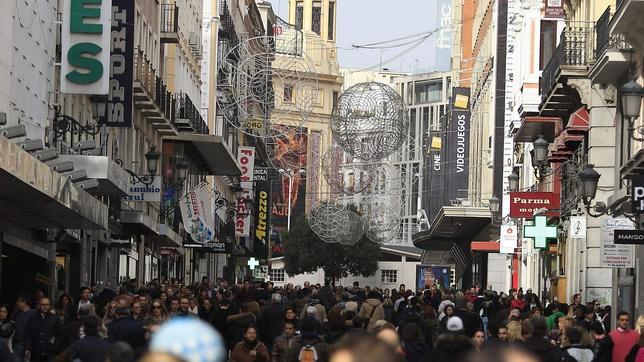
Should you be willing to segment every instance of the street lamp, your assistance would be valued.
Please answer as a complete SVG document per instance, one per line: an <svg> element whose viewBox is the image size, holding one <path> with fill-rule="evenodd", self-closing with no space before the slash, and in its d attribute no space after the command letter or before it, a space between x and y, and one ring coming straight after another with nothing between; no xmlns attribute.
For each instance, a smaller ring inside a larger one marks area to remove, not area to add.
<svg viewBox="0 0 644 362"><path fill-rule="evenodd" d="M620 87L619 91L621 98L621 110L624 117L628 119L628 131L631 138L637 141L644 141L644 138L638 138L633 135L634 127L634 120L640 116L641 105L644 94L644 88L638 84L635 80L632 80Z"/></svg>
<svg viewBox="0 0 644 362"><path fill-rule="evenodd" d="M593 217L598 217L608 213L608 211L605 202L597 202L593 208L598 214L591 213L591 201L595 198L599 180L601 176L598 172L594 170L594 164L587 164L582 171L579 172L577 176L581 184L581 194L586 210L587 214Z"/></svg>
<svg viewBox="0 0 644 362"><path fill-rule="evenodd" d="M161 156L161 155L153 145L145 155L147 163L147 168L148 174L141 176L130 170L125 168L123 160L119 159L114 159L115 162L125 171L131 176L131 184L141 183L147 186L151 185L154 181L158 167L158 162Z"/></svg>
<svg viewBox="0 0 644 362"><path fill-rule="evenodd" d="M288 198L288 206L287 227L287 231L290 231L291 212L292 206L291 207L292 193L292 178L294 174L292 169L283 170L285 169L279 169L278 171L289 179ZM302 175L306 175L306 170L302 167L298 172Z"/></svg>
<svg viewBox="0 0 644 362"><path fill-rule="evenodd" d="M161 154L158 152L154 146L152 146L149 151L145 154L145 156L147 163L147 168L150 176L155 176L158 169L158 162L160 158Z"/></svg>
<svg viewBox="0 0 644 362"><path fill-rule="evenodd" d="M534 161L536 166L540 167L544 166L547 158L548 152L549 142L545 139L543 135L539 135L537 139L533 142L534 152Z"/></svg>
<svg viewBox="0 0 644 362"><path fill-rule="evenodd" d="M509 188L510 192L514 192L518 191L519 187L519 183L520 177L516 169L515 168L509 176L508 174L507 180L508 178Z"/></svg>
<svg viewBox="0 0 644 362"><path fill-rule="evenodd" d="M489 209L491 213L491 224L494 225L498 225L500 217L499 218L500 208L500 199L496 196L492 196L489 200Z"/></svg>

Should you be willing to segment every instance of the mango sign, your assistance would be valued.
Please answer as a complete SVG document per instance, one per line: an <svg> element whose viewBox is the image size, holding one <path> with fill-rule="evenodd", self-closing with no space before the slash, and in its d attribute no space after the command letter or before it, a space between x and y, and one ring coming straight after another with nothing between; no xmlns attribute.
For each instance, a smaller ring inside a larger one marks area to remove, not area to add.
<svg viewBox="0 0 644 362"><path fill-rule="evenodd" d="M109 91L109 63L110 59L111 11L111 0L63 0L61 43L62 47L61 72L61 92L76 94L96 94L107 95Z"/></svg>

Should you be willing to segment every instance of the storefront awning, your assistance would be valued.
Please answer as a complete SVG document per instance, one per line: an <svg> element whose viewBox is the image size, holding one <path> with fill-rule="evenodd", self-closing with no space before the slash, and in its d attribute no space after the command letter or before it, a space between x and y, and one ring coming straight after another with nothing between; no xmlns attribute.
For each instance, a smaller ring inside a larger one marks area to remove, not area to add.
<svg viewBox="0 0 644 362"><path fill-rule="evenodd" d="M168 136L163 138L163 142L180 143L189 144L201 157L203 163L203 167L210 175L237 176L241 175L241 170L235 156L232 154L224 143L222 137L214 135L202 134L182 133L177 136Z"/></svg>
<svg viewBox="0 0 644 362"><path fill-rule="evenodd" d="M121 223L125 225L127 229L133 232L144 235L159 235L159 225L156 221L146 214L141 211L131 210L122 210L120 214L120 219Z"/></svg>
<svg viewBox="0 0 644 362"><path fill-rule="evenodd" d="M421 249L428 250L450 250L451 244L457 241L470 241L482 231L490 224L491 215L488 207L443 206L432 222L429 230L416 233L412 237L415 246Z"/></svg>
<svg viewBox="0 0 644 362"><path fill-rule="evenodd" d="M108 229L108 211L107 206L76 185L68 178L51 169L48 165L38 160L5 137L0 136L0 217L25 228L34 229L54 228L69 229Z"/></svg>
<svg viewBox="0 0 644 362"><path fill-rule="evenodd" d="M514 142L519 142L530 143L534 141L542 134L548 142L553 142L554 138L562 131L562 123L561 118L557 117L528 116L523 118L521 122L521 125L514 137Z"/></svg>
<svg viewBox="0 0 644 362"><path fill-rule="evenodd" d="M483 253L498 253L500 250L500 243L497 241L472 241L470 246L472 251L474 252Z"/></svg>
<svg viewBox="0 0 644 362"><path fill-rule="evenodd" d="M590 116L588 111L586 107L581 107L576 111L572 113L565 128L568 133L584 133L590 131Z"/></svg>

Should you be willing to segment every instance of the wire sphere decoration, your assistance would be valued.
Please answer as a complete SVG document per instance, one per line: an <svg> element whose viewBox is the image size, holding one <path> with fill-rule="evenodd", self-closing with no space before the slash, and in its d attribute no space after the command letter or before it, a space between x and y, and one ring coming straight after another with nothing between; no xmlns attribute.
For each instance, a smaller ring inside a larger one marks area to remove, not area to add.
<svg viewBox="0 0 644 362"><path fill-rule="evenodd" d="M359 242L362 238L365 232L365 227L363 218L358 214L350 210L347 210L349 218L349 224L342 228L343 232L341 233L343 234L340 238L339 243L343 245L354 245Z"/></svg>
<svg viewBox="0 0 644 362"><path fill-rule="evenodd" d="M357 160L352 156L343 151L342 148L335 144L328 147L324 153L321 160L322 173L331 190L331 194L338 194L344 196L358 194L363 192L369 188L374 180L376 164L367 161Z"/></svg>
<svg viewBox="0 0 644 362"><path fill-rule="evenodd" d="M376 82L365 82L356 84L343 92L338 99L331 116L331 126L334 138L343 150L356 158L365 161L371 161L380 160L390 155L400 148L407 136L409 125L405 102L399 94L390 86Z"/></svg>
<svg viewBox="0 0 644 362"><path fill-rule="evenodd" d="M403 214L404 198L404 194L400 177L395 177L395 171L384 165L378 169L376 181L366 195L362 197L360 206L363 213L363 217L365 225L365 234L371 241L382 244L389 242L398 235L400 228L400 222ZM386 184L380 181L384 179L388 180Z"/></svg>
<svg viewBox="0 0 644 362"><path fill-rule="evenodd" d="M306 217L306 219L313 232L322 240L328 243L339 243L347 234L346 227L350 225L351 219L348 210L341 205L331 201L325 201L319 203L316 207L310 210Z"/></svg>
<svg viewBox="0 0 644 362"><path fill-rule="evenodd" d="M248 135L260 138L270 138L276 134L269 132L272 118L278 117L281 124L298 128L306 121L312 112L318 96L318 84L314 64L303 54L297 56L283 50L289 46L289 41L280 40L280 52L276 52L276 36L261 36L245 39L222 55L218 69L217 105L218 115L223 117L228 124Z"/></svg>

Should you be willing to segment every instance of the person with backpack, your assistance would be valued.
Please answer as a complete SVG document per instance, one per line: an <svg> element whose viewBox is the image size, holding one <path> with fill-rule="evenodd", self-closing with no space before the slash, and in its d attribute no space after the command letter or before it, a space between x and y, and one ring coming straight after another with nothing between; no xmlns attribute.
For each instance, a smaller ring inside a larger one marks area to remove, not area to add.
<svg viewBox="0 0 644 362"><path fill-rule="evenodd" d="M376 321L385 319L384 307L382 303L379 298L379 292L373 290L368 293L368 298L363 302L359 312L358 316L365 319L365 325L368 332L371 332L375 327Z"/></svg>
<svg viewBox="0 0 644 362"><path fill-rule="evenodd" d="M418 298L414 296L409 299L409 304L401 313L400 321L398 325L398 330L403 332L408 324L415 324L421 332L424 341L429 350L431 351L433 345L432 334L429 328L424 319L422 310L418 304Z"/></svg>
<svg viewBox="0 0 644 362"><path fill-rule="evenodd" d="M245 328L243 339L234 347L230 357L230 362L269 362L270 360L269 353L267 347L257 339L257 330L254 325L250 325Z"/></svg>
<svg viewBox="0 0 644 362"><path fill-rule="evenodd" d="M301 334L300 339L289 352L288 361L291 362L325 362L329 360L330 348L328 344L321 339L318 333L316 320L312 317L306 317L301 323Z"/></svg>

